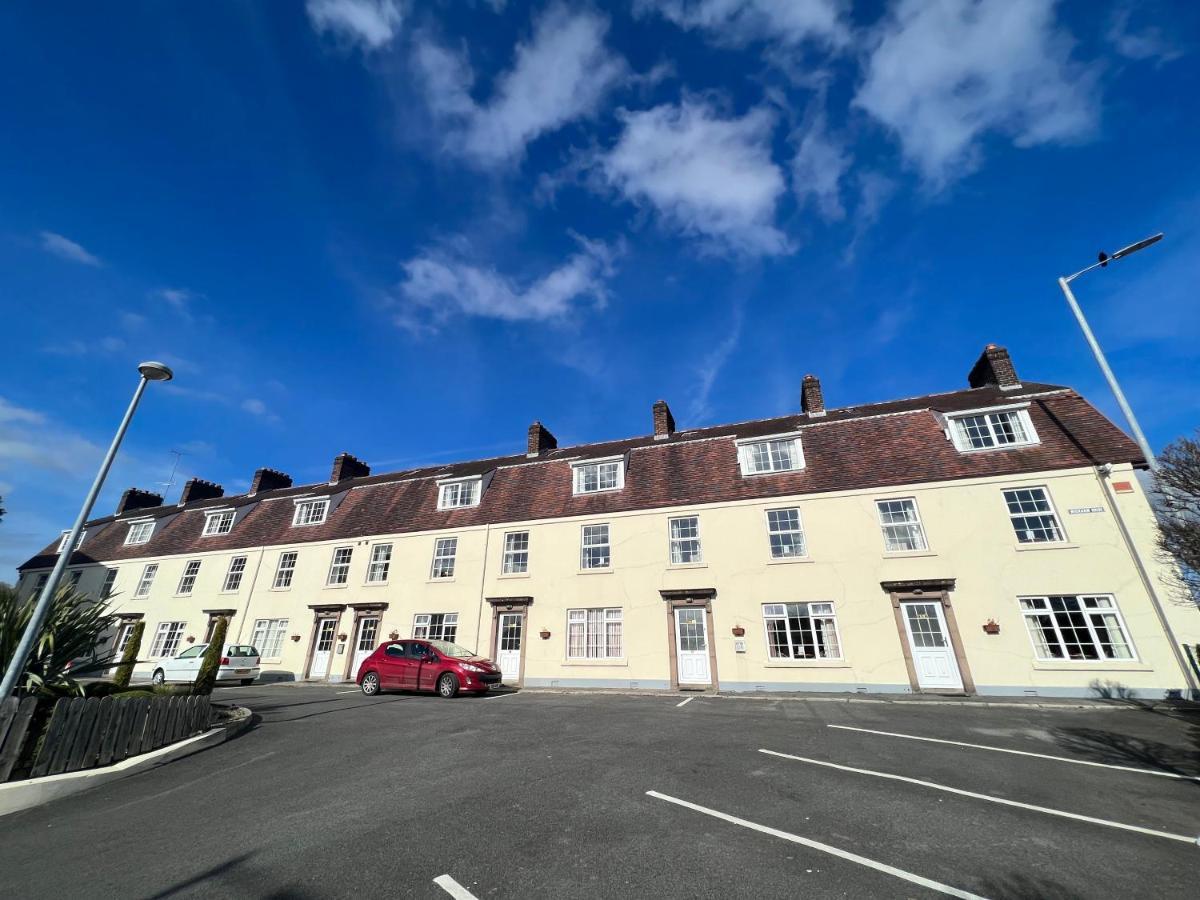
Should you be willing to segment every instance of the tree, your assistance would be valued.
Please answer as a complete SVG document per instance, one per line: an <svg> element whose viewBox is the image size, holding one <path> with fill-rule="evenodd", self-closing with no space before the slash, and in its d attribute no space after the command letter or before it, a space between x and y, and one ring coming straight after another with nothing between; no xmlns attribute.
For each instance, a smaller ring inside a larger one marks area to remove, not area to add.
<svg viewBox="0 0 1200 900"><path fill-rule="evenodd" d="M221 659L224 653L225 643L229 621L227 617L219 617L215 625L209 644L205 651L193 688L193 694L207 695L211 694L216 681Z"/></svg>
<svg viewBox="0 0 1200 900"><path fill-rule="evenodd" d="M132 627L123 652L120 664L117 668L113 680L115 686L122 689L128 687L143 637L145 622L139 620Z"/></svg>
<svg viewBox="0 0 1200 900"><path fill-rule="evenodd" d="M100 637L114 627L116 617L109 612L108 604L76 591L68 585L62 585L56 593L40 632L17 683L19 689L43 693L66 692L83 694L83 687L72 677L94 672L111 664L113 653L98 654L96 650ZM14 588L3 586L0 590L0 670L6 671L16 654L16 649L32 616L37 600L36 592L22 601Z"/></svg>
<svg viewBox="0 0 1200 900"><path fill-rule="evenodd" d="M1179 565L1183 585L1178 600L1193 605L1200 596L1200 429L1196 438L1181 437L1167 446L1159 457L1160 469L1158 476L1158 504L1161 511L1158 544L1159 550Z"/></svg>

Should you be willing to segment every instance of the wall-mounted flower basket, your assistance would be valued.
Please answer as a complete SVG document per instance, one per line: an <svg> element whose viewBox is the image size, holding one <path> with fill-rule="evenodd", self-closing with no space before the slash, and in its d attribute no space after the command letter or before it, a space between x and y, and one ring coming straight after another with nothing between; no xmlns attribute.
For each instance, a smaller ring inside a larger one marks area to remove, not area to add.
<svg viewBox="0 0 1200 900"><path fill-rule="evenodd" d="M398 630L392 630L389 634L389 640L395 641L399 639L400 636Z"/></svg>
<svg viewBox="0 0 1200 900"><path fill-rule="evenodd" d="M302 636L299 634L293 634L290 639L294 642L298 642L300 641Z"/></svg>
<svg viewBox="0 0 1200 900"><path fill-rule="evenodd" d="M551 632L547 629L543 628L539 634L542 640L548 640L551 636Z"/></svg>
<svg viewBox="0 0 1200 900"><path fill-rule="evenodd" d="M349 636L345 633L339 633L337 637L339 641L346 641L348 637Z"/></svg>
<svg viewBox="0 0 1200 900"><path fill-rule="evenodd" d="M994 619L990 619L982 626L985 633L991 635L1000 634L1000 625Z"/></svg>
<svg viewBox="0 0 1200 900"><path fill-rule="evenodd" d="M185 638L185 639L187 643L191 644L195 642L195 637L190 635Z"/></svg>
<svg viewBox="0 0 1200 900"><path fill-rule="evenodd" d="M745 636L745 628L739 625L732 628L732 632L733 636L740 638Z"/></svg>

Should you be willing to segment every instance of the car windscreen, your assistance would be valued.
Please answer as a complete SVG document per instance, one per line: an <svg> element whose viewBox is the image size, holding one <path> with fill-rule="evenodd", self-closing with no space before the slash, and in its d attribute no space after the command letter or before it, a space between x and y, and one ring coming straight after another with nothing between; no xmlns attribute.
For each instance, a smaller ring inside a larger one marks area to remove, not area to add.
<svg viewBox="0 0 1200 900"><path fill-rule="evenodd" d="M258 649L250 645L229 645L226 655L232 657L250 657L259 655Z"/></svg>
<svg viewBox="0 0 1200 900"><path fill-rule="evenodd" d="M441 654L446 656L460 658L467 658L475 656L474 652L462 646L448 642L439 640L432 640L428 643Z"/></svg>

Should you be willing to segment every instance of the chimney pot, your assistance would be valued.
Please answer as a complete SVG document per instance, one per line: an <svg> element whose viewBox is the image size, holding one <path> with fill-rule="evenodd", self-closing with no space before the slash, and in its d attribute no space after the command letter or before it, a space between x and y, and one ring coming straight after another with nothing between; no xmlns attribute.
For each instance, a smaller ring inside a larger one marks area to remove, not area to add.
<svg viewBox="0 0 1200 900"><path fill-rule="evenodd" d="M533 458L557 447L557 441L553 434L543 426L540 421L536 421L529 426L527 441L527 457Z"/></svg>
<svg viewBox="0 0 1200 900"><path fill-rule="evenodd" d="M802 412L812 417L824 416L826 411L824 406L822 389L819 380L815 375L807 374L802 381L801 407Z"/></svg>
<svg viewBox="0 0 1200 900"><path fill-rule="evenodd" d="M280 471L264 467L256 470L249 493L253 495L260 492L291 487L293 482L291 476Z"/></svg>
<svg viewBox="0 0 1200 900"><path fill-rule="evenodd" d="M364 477L370 475L370 467L356 457L344 451L334 459L330 478L330 484L336 484L349 478Z"/></svg>
<svg viewBox="0 0 1200 900"><path fill-rule="evenodd" d="M675 421L667 403L660 399L655 402L652 408L655 440L661 440L669 438L675 432L676 426Z"/></svg>
<svg viewBox="0 0 1200 900"><path fill-rule="evenodd" d="M131 487L124 492L117 506L115 514L119 516L127 512L139 509L153 508L161 506L163 501L163 496L153 492Z"/></svg>
<svg viewBox="0 0 1200 900"><path fill-rule="evenodd" d="M224 493L223 487L213 482L194 477L186 482L179 500L179 505L183 506L189 502L222 497Z"/></svg>
<svg viewBox="0 0 1200 900"><path fill-rule="evenodd" d="M1021 387L1009 354L1006 348L990 343L985 348L968 375L968 382L971 389L990 385L998 387L1002 390L1013 390Z"/></svg>

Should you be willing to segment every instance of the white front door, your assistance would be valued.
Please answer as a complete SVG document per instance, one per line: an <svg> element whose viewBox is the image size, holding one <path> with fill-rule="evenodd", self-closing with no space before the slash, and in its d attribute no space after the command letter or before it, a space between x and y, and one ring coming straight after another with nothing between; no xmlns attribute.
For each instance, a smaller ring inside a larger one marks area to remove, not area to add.
<svg viewBox="0 0 1200 900"><path fill-rule="evenodd" d="M330 618L319 619L316 641L309 673L309 678L323 678L327 675L335 636L337 620Z"/></svg>
<svg viewBox="0 0 1200 900"><path fill-rule="evenodd" d="M359 620L358 632L355 645L355 653L350 674L350 679L357 679L359 670L363 662L374 650L378 642L378 631L380 620L378 616L366 616Z"/></svg>
<svg viewBox="0 0 1200 900"><path fill-rule="evenodd" d="M675 614L678 680L681 685L710 685L711 681L706 623L706 614L704 608L677 608Z"/></svg>
<svg viewBox="0 0 1200 900"><path fill-rule="evenodd" d="M949 638L941 602L905 602L901 604L903 616L919 687L923 689L937 689L962 690L963 686L956 658Z"/></svg>
<svg viewBox="0 0 1200 900"><path fill-rule="evenodd" d="M502 679L505 683L514 684L519 680L524 618L523 613L504 613L499 616L497 638L496 661L502 672Z"/></svg>

